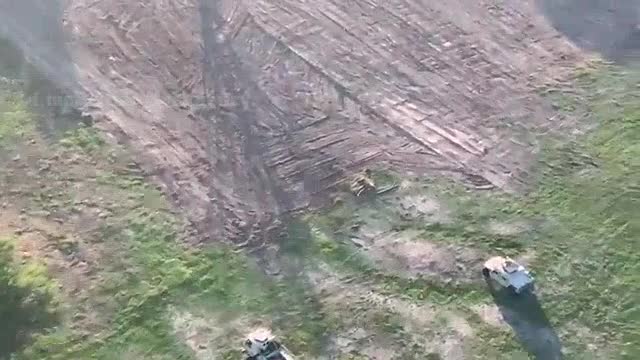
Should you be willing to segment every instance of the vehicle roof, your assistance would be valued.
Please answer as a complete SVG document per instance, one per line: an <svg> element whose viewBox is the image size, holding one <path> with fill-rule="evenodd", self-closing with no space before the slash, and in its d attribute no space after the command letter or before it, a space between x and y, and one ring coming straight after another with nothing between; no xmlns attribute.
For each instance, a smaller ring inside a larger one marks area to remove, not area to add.
<svg viewBox="0 0 640 360"><path fill-rule="evenodd" d="M258 328L251 332L247 337L248 338L255 341L264 342L273 339L274 337L270 330L269 330L265 328Z"/></svg>
<svg viewBox="0 0 640 360"><path fill-rule="evenodd" d="M510 284L517 288L520 288L530 283L532 279L529 274L525 271L523 267L512 259L499 256L491 258L485 262L484 266L489 269L506 275Z"/></svg>
<svg viewBox="0 0 640 360"><path fill-rule="evenodd" d="M504 271L505 263L508 261L513 261L513 260L499 256L495 256L487 260L484 264L485 267L492 270L500 271Z"/></svg>
<svg viewBox="0 0 640 360"><path fill-rule="evenodd" d="M509 283L515 287L516 288L521 288L525 286L531 282L531 278L526 272L520 271L516 271L518 272L508 273L509 281Z"/></svg>

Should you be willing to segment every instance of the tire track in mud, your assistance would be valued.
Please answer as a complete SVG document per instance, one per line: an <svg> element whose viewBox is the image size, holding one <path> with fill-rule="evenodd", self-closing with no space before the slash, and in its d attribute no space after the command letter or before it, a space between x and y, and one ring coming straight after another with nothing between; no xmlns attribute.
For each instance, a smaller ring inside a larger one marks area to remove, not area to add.
<svg viewBox="0 0 640 360"><path fill-rule="evenodd" d="M445 174L478 185L516 186L523 182L535 141L512 145L515 131L546 128L550 110L539 107L539 99L531 94L527 78L536 67L549 65L553 70L539 71L541 79L548 79L555 70L555 50L578 56L561 40L548 40L555 35L526 4L514 4L504 11L488 9L492 2L454 1L470 8L461 16L435 1L395 0L389 2L320 0L314 3L298 0L192 0L149 2L70 0L60 4L62 29L48 29L65 35L69 59L52 51L46 60L37 45L29 51L51 67L64 63L75 70L78 91L92 101L82 109L95 118L97 126L134 150L144 166L195 225L204 239L256 244L275 235L285 214L328 203L327 195L348 175L365 167L388 167L421 175ZM4 23L38 44L49 40L35 28L17 21ZM536 37L537 45L525 50L521 37L510 29L514 21L532 29L523 36ZM37 15L43 0L24 0L24 5ZM8 5L6 14L24 16ZM204 97L204 110L192 101Z"/></svg>
<svg viewBox="0 0 640 360"><path fill-rule="evenodd" d="M412 2L404 0L385 6L372 2L339 2L323 0L311 7L298 0L261 0L246 4L262 31L269 34L320 73L341 86L353 101L367 108L375 122L384 122L396 129L396 135L417 141L419 145L432 149L449 163L460 165L470 174L501 187L506 187L522 181L517 164L510 164L501 157L526 158L526 150L515 147L507 140L510 134L500 133L496 126L483 120L506 116L531 117L520 108L531 105L519 97L527 98L529 90L518 80L526 75L519 70L504 68L497 56L488 56L483 49L487 44L503 46L515 42L509 37L495 41L480 41L446 14L439 13L435 4L423 2L420 11L409 6ZM433 59L436 68L431 68L420 59ZM391 14L406 20L388 21ZM328 43L321 51L315 44ZM481 38L492 34L488 31L477 36ZM545 121L540 117L530 120Z"/></svg>
<svg viewBox="0 0 640 360"><path fill-rule="evenodd" d="M246 160L247 169L236 168L231 170L230 175L235 179L246 177L246 184L234 183L243 192L252 193L261 213L245 218L250 223L244 226L245 234L238 234L244 238L248 236L245 242L253 244L258 233L265 229L267 233L279 231L280 223L279 216L292 207L289 196L280 187L272 170L266 167L262 157L265 152L255 130L258 124L258 107L255 102L263 99L243 68L241 61L227 41L243 26L244 20L233 30L230 19L225 19L220 12L221 3L214 0L200 0L200 10L204 48L203 81L206 105L214 111L207 120L207 139L210 158L215 158L211 155L225 146L220 145L220 139L230 136L237 138L241 148L225 150L239 152L238 156ZM222 195L216 190L215 184L209 184L211 201ZM227 219L232 217L228 208L218 209L218 214L225 214ZM221 168L217 166L210 171L216 171ZM209 218L213 218L213 212L209 212ZM273 105L265 107L272 111ZM230 164L232 168L241 164ZM213 206L221 207L218 203Z"/></svg>

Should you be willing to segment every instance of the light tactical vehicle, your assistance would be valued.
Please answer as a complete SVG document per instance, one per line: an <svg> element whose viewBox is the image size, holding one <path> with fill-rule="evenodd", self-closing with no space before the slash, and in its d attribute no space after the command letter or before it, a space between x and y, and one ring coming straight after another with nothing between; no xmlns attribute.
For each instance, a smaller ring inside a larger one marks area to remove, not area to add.
<svg viewBox="0 0 640 360"><path fill-rule="evenodd" d="M293 356L290 353L285 347L275 340L275 336L267 329L261 329L257 329L248 335L244 343L244 347L243 352L246 356L245 360L294 360Z"/></svg>
<svg viewBox="0 0 640 360"><path fill-rule="evenodd" d="M485 261L482 272L484 277L491 280L515 294L520 294L526 291L530 291L533 289L534 279L530 272L525 269L525 267L511 259L497 256Z"/></svg>

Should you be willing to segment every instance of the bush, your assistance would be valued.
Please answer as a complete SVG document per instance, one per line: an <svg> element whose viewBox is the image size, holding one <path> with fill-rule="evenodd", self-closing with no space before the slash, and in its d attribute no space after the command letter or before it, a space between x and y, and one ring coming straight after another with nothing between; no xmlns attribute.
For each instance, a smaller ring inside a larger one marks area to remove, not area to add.
<svg viewBox="0 0 640 360"><path fill-rule="evenodd" d="M0 334L0 359L6 359L17 350L30 341L32 336L42 330L53 325L56 319L55 285L47 276L45 267L37 263L17 264L13 258L13 246L11 241L4 239L0 239L0 317L1 321Z"/></svg>

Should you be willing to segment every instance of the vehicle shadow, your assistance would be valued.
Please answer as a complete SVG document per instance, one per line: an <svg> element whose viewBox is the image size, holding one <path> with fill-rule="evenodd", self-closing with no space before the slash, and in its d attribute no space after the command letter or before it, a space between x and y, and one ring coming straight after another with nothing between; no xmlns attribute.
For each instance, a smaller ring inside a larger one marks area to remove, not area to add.
<svg viewBox="0 0 640 360"><path fill-rule="evenodd" d="M494 301L506 323L512 328L523 347L537 360L559 360L563 358L562 353L562 345L560 339L550 323L541 305L537 296L533 291L524 293L516 296L505 289L496 289L494 285L487 278L487 283Z"/></svg>

